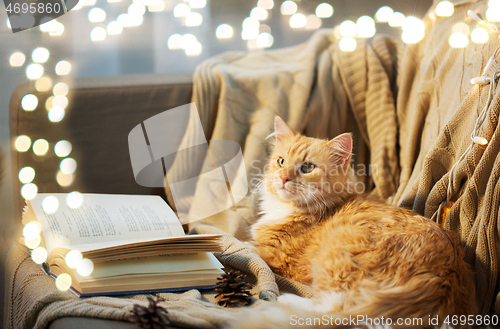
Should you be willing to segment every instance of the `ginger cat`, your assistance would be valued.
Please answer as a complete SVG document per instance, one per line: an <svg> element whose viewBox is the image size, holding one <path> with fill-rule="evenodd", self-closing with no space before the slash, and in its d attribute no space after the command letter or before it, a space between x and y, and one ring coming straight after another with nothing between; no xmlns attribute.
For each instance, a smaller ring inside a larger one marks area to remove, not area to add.
<svg viewBox="0 0 500 329"><path fill-rule="evenodd" d="M473 287L459 246L452 236L437 224L408 210L383 203L372 197L360 194L351 164L352 139L350 134L343 134L329 141L306 137L291 131L280 117L276 117L274 134L276 138L269 165L260 188L260 208L262 216L250 229L256 245L255 249L274 271L283 276L311 285L315 291L314 305L319 309L342 316L363 314L371 317L408 318L422 318L438 315L441 323L447 315L462 315L473 314L472 297ZM306 299L292 295L283 302L292 306L295 297L295 312L304 312Z"/></svg>

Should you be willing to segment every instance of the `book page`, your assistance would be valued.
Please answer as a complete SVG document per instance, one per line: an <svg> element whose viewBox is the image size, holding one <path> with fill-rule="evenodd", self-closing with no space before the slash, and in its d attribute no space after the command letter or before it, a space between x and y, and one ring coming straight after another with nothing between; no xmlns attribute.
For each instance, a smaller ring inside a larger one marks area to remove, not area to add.
<svg viewBox="0 0 500 329"><path fill-rule="evenodd" d="M184 236L184 232L180 223L170 206L160 196L126 195L91 194L83 194L83 203L77 208L70 208L66 201L67 194L47 194L41 193L28 202L42 227L42 231L48 253L55 247L60 247L73 250L85 251L121 245L126 243L150 241L178 236ZM57 197L58 203L57 211L51 213L46 212L42 206L44 198L51 196Z"/></svg>

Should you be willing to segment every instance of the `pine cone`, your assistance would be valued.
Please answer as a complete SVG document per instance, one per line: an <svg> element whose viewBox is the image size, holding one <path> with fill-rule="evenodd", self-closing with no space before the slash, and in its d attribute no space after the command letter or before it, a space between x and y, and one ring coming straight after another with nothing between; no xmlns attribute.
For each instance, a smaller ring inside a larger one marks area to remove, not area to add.
<svg viewBox="0 0 500 329"><path fill-rule="evenodd" d="M245 282L246 275L238 271L231 270L227 271L224 269L227 272L218 278L217 286L214 290L220 293L215 296L218 305L225 307L237 307L244 306L249 304L252 298L249 290L251 287L250 283Z"/></svg>
<svg viewBox="0 0 500 329"><path fill-rule="evenodd" d="M129 321L137 324L140 328L149 329L166 329L170 322L168 315L168 311L162 307L157 304L160 301L165 300L158 297L156 301L152 298L148 296L149 305L145 307L135 303L132 312L134 313L130 316Z"/></svg>

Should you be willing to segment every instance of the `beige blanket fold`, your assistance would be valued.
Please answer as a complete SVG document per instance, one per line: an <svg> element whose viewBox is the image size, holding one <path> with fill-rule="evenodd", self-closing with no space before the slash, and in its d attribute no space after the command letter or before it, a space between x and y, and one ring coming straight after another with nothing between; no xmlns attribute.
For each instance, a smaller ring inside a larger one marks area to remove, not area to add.
<svg viewBox="0 0 500 329"><path fill-rule="evenodd" d="M485 45L470 44L464 49L452 49L447 41L454 25L463 21L467 9L483 10L480 4L456 5L453 17L427 20L426 38L417 44L404 47L396 40L385 36L377 36L369 40L359 39L356 51L349 53L341 52L331 30L319 30L306 43L289 48L260 52L231 52L214 57L199 65L194 76L193 101L197 106L207 140L232 140L240 144L250 187L255 187L260 180L268 155L266 136L272 132L275 115L280 115L292 129L313 137L330 138L347 131L353 132L355 143L354 166L367 191L376 194L392 203L410 208L431 218L445 200L451 169L471 143L470 135L480 110L487 105L488 87L471 86L470 79L479 75L499 42L497 36ZM497 128L500 103L500 95L496 88L481 135L489 140L488 146L473 145L471 153L455 168L451 190L454 204L444 221L444 227L453 232L465 251L465 257L471 268L476 288L474 296L480 313L490 313L500 286L497 282L500 250L498 225L500 201L500 139ZM17 249L12 251L8 266L6 328L46 328L52 319L69 315L124 320L135 301L146 302L146 295L111 298L106 297L79 299L71 294L56 291L53 280L44 275L39 268ZM249 240L249 226L258 219L258 199L251 193L230 209L189 225L194 233L223 233L223 253L216 254L224 265L242 270L255 280L254 296L258 299L252 307L265 308L281 293L290 292L311 297L310 287L274 275L266 264L242 241ZM221 308L213 303L214 294L192 291L181 294L163 294L175 325L196 328L221 328L237 315L238 310ZM186 153L186 159L176 159L168 173L179 174L185 170L183 163L195 155ZM487 72L490 76L500 68L500 64L496 62ZM167 189L168 201L173 204L172 197Z"/></svg>

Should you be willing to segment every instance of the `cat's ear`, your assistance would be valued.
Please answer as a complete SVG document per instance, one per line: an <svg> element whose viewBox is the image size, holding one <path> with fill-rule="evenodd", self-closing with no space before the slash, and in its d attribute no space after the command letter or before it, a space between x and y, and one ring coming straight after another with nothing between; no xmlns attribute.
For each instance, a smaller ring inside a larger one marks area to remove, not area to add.
<svg viewBox="0 0 500 329"><path fill-rule="evenodd" d="M275 119L275 124L274 122L275 129L274 133L271 135L276 136L277 141L278 140L288 137L292 135L293 135L293 131L287 126L283 119L282 119L278 116L276 116Z"/></svg>
<svg viewBox="0 0 500 329"><path fill-rule="evenodd" d="M343 166L349 163L351 157L353 144L352 137L351 133L345 133L338 136L331 140L327 143L332 149L334 156L335 161L340 165Z"/></svg>

